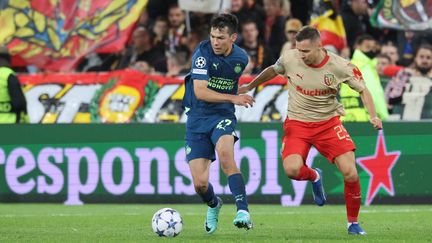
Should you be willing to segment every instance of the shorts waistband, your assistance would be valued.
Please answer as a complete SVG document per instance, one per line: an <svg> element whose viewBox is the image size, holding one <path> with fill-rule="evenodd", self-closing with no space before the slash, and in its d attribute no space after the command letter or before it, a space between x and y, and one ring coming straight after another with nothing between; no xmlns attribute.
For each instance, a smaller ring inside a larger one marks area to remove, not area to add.
<svg viewBox="0 0 432 243"><path fill-rule="evenodd" d="M335 116L331 118L326 120L315 122L310 122L297 120L286 118L285 122L283 123L289 123L303 126L308 127L318 127L328 123L335 120L339 120L340 118L340 116Z"/></svg>

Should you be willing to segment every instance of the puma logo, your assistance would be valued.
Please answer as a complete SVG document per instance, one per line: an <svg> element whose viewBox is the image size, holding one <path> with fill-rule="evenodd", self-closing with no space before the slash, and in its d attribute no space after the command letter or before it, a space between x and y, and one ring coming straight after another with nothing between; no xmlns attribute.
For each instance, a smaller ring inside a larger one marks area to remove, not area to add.
<svg viewBox="0 0 432 243"><path fill-rule="evenodd" d="M302 81L303 79L304 73L303 75L297 74L295 75L298 76Z"/></svg>

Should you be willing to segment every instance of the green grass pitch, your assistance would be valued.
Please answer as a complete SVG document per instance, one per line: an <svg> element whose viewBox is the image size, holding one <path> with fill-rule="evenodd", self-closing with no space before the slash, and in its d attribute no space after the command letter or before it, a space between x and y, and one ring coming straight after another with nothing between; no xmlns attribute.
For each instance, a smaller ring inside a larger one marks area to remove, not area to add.
<svg viewBox="0 0 432 243"><path fill-rule="evenodd" d="M205 205L181 205L177 204L139 205L115 205L105 204L77 206L68 206L49 204L0 204L0 242L336 242L356 241L373 242L432 242L432 205L376 206L362 207L360 222L363 228L368 234L364 236L352 236L347 234L345 218L345 207L341 205L319 207L310 205L297 207L284 207L276 205L250 205L252 218L254 222L254 228L249 231L235 228L232 224L235 210L234 205L224 205L221 212L218 230L212 235L205 234L203 225L206 209ZM151 229L151 219L154 212L163 207L172 207L181 213L184 223L183 230L177 238L162 238L153 233Z"/></svg>

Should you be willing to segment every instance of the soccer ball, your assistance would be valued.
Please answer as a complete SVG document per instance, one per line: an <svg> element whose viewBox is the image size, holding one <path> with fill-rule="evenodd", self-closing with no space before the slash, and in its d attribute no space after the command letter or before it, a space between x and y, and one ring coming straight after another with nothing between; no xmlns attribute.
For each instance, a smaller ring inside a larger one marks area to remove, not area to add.
<svg viewBox="0 0 432 243"><path fill-rule="evenodd" d="M181 231L183 226L183 222L181 216L179 212L171 208L165 208L158 210L154 215L152 219L152 227L153 231L159 236L162 237L174 237L180 234Z"/></svg>

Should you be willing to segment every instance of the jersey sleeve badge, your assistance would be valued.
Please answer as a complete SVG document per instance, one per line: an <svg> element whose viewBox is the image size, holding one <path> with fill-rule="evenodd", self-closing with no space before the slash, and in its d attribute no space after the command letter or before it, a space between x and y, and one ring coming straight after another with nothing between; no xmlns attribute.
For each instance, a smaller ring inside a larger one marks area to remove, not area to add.
<svg viewBox="0 0 432 243"><path fill-rule="evenodd" d="M202 56L200 56L196 58L194 64L195 66L196 67L192 69L192 73L194 74L207 75L207 69L205 69L206 65L206 59Z"/></svg>

